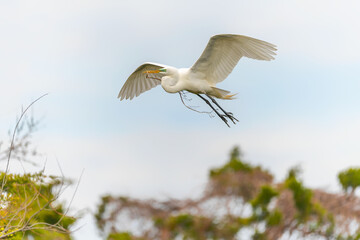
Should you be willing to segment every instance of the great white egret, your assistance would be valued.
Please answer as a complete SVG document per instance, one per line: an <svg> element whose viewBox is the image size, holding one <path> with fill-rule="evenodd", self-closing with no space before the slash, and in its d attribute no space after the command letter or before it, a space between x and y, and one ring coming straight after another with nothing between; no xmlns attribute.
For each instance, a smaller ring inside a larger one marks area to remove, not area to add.
<svg viewBox="0 0 360 240"><path fill-rule="evenodd" d="M274 59L273 55L276 55L276 46L267 42L246 36L229 34L219 34L211 37L205 49L200 57L191 68L178 68L156 63L147 62L138 67L129 77L118 94L119 100L128 99L132 99L138 96L142 93L160 84L167 93L176 93L185 90L197 95L208 104L217 115L229 126L227 118L235 124L237 120L232 113L224 111L213 97L228 100L233 99L234 94L230 94L230 91L217 88L216 84L224 80L232 71L240 59L244 56L250 58L269 61ZM222 113L215 107L201 94L206 96L220 109Z"/></svg>

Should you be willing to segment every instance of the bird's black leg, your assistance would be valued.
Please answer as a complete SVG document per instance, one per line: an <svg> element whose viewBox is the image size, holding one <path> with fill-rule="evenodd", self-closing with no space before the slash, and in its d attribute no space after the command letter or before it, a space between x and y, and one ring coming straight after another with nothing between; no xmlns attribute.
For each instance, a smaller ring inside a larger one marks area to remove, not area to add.
<svg viewBox="0 0 360 240"><path fill-rule="evenodd" d="M208 100L199 94L195 94L197 95L208 104L217 115L225 122L228 127L230 127L226 118L224 116L226 115L221 115L211 104Z"/></svg>
<svg viewBox="0 0 360 240"><path fill-rule="evenodd" d="M235 121L239 122L239 120L235 118L231 112L227 112L216 102L214 98L206 94L207 97L220 109L221 109L221 110L235 125L236 123Z"/></svg>

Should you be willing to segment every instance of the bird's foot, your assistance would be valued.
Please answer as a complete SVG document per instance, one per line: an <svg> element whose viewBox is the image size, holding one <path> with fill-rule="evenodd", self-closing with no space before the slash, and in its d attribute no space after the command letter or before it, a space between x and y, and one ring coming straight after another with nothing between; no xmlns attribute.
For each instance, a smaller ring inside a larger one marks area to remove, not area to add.
<svg viewBox="0 0 360 240"><path fill-rule="evenodd" d="M235 124L237 123L235 121L239 122L239 120L233 116L233 113L229 112L225 112L225 115L222 115L227 117Z"/></svg>
<svg viewBox="0 0 360 240"><path fill-rule="evenodd" d="M226 115L218 114L218 115L229 128L230 128L230 124L229 126L228 121L226 118L227 116Z"/></svg>

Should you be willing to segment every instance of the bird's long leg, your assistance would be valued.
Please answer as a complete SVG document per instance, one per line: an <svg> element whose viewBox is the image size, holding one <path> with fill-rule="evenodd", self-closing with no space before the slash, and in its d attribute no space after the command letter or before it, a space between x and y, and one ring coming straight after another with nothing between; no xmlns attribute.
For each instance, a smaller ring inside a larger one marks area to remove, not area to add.
<svg viewBox="0 0 360 240"><path fill-rule="evenodd" d="M224 116L225 115L221 115L211 104L208 100L199 94L195 94L198 96L208 104L212 109L225 123L228 127L230 127L227 120Z"/></svg>
<svg viewBox="0 0 360 240"><path fill-rule="evenodd" d="M239 120L235 118L231 112L227 112L218 104L214 98L209 95L206 94L206 95L223 113L235 124L237 123L235 121L239 122Z"/></svg>

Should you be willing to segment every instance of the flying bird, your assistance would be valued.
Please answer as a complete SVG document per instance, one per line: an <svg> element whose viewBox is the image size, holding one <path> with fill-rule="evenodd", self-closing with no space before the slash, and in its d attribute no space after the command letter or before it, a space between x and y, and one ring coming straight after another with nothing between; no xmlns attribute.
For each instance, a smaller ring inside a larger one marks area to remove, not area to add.
<svg viewBox="0 0 360 240"><path fill-rule="evenodd" d="M139 66L128 78L119 92L118 97L120 100L127 99L132 99L138 96L142 93L160 84L167 93L177 93L185 90L197 95L208 104L211 108L229 127L228 120L229 118L235 125L237 120L232 113L224 110L217 102L215 98L228 100L233 99L235 94L230 94L230 91L224 90L216 87L216 84L226 79L243 56L254 59L261 60L273 60L276 50L276 46L270 43L243 35L225 34L219 34L211 37L206 47L198 60L189 68L177 68L157 63L147 62Z"/></svg>

